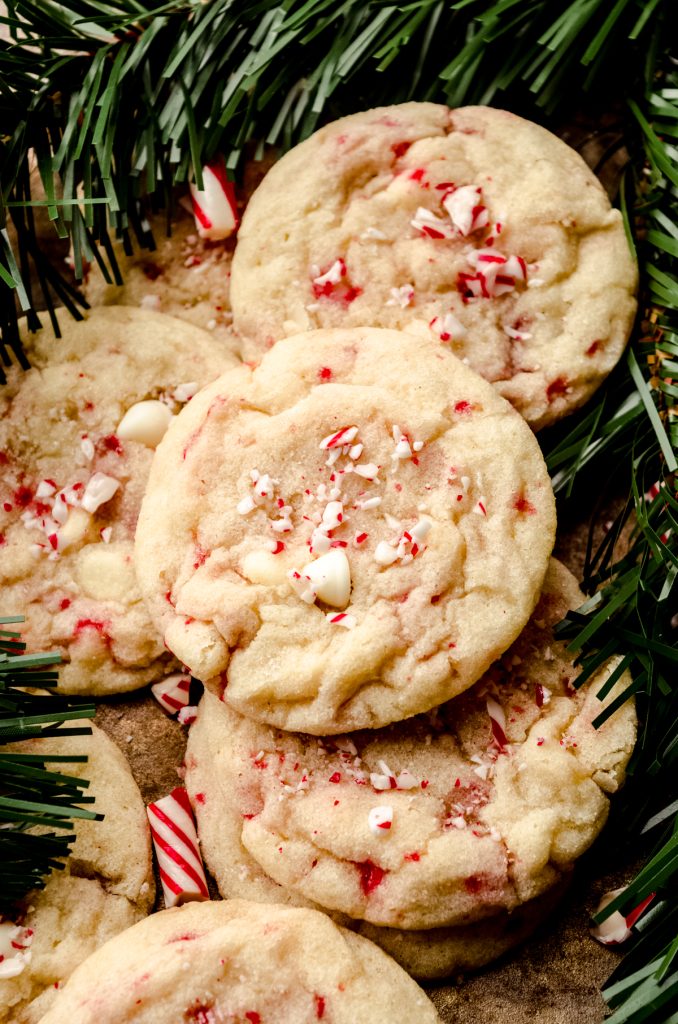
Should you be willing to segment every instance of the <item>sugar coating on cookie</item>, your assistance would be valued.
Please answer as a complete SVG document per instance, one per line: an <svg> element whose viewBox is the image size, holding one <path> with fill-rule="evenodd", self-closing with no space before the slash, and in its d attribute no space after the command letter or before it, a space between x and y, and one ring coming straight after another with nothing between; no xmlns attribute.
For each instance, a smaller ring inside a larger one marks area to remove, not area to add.
<svg viewBox="0 0 678 1024"><path fill-rule="evenodd" d="M326 1020L336 1024L434 1024L440 1020L426 995L391 959L369 941L337 927L328 917L314 911L236 901L191 904L155 914L106 945L77 971L41 1024L118 1024L133 1020L138 1024L154 1024L158 1020L260 1024L313 1024Z"/></svg>
<svg viewBox="0 0 678 1024"><path fill-rule="evenodd" d="M55 870L47 880L44 889L31 892L22 903L15 923L30 934L29 957L23 969L13 977L0 977L0 1021L10 1024L36 1024L48 1010L71 973L97 948L151 912L154 890L149 833L142 799L123 754L104 732L93 726L89 736L23 741L20 753L87 755L87 763L60 764L57 770L89 780L95 801L91 808L105 815L102 821L80 821L75 824L76 839L64 870ZM51 765L47 756L47 770L58 766Z"/></svg>
<svg viewBox="0 0 678 1024"><path fill-rule="evenodd" d="M167 646L197 676L224 693L224 699L243 713L281 727L321 734L382 725L429 708L467 688L516 637L536 603L554 537L554 503L546 468L531 430L488 384L432 341L375 328L316 332L280 341L257 367L242 366L205 389L173 422L156 454L138 525L136 551L139 581Z"/></svg>
<svg viewBox="0 0 678 1024"><path fill-rule="evenodd" d="M450 108L426 103L410 103L362 112L329 124L284 156L271 170L249 204L242 223L233 267L231 295L235 326L242 333L245 358L257 358L282 334L324 327L367 325L422 331L467 360L537 428L552 422L584 403L620 358L634 319L637 274L618 211L614 210L598 181L576 152L543 128L507 112L486 107Z"/></svg>
<svg viewBox="0 0 678 1024"><path fill-rule="evenodd" d="M570 572L553 560L538 607L519 639L473 688L432 713L380 730L322 739L270 730L240 716L208 692L189 740L186 783L195 808L205 856L225 892L238 892L242 874L262 872L286 891L327 909L389 928L424 929L463 924L511 910L542 895L569 873L575 860L589 847L607 819L608 795L620 786L635 740L635 711L629 702L598 730L591 724L604 707L595 695L617 664L611 660L579 691L572 685L577 672L562 642L553 641L553 625L583 599Z"/></svg>
<svg viewBox="0 0 678 1024"><path fill-rule="evenodd" d="M198 389L236 362L217 341L200 329L163 314L123 307L94 310L80 323L61 317L61 340L48 327L24 340L33 368L26 372L12 370L0 397L0 583L7 606L26 617L24 636L30 650L56 649L61 653L60 686L63 692L102 694L135 689L166 674L172 662L145 609L134 572L132 539L155 445L172 419Z"/></svg>

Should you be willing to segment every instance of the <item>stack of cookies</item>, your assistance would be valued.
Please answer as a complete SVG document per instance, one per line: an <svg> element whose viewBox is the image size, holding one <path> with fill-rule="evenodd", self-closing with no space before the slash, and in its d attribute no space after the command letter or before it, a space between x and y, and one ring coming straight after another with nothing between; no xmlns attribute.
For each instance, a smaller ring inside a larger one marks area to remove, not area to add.
<svg viewBox="0 0 678 1024"><path fill-rule="evenodd" d="M634 315L635 270L618 214L578 155L543 129L499 110L408 104L359 114L327 126L276 164L253 195L239 232L230 287L232 326L220 290L218 330L207 320L209 302L173 304L173 318L152 308L101 307L62 337L32 342L33 369L8 387L2 423L6 487L3 571L14 609L23 606L36 645L62 647L64 690L101 695L159 682L166 706L187 705L189 675L205 686L189 735L185 777L204 857L222 896L251 902L165 912L191 915L190 930L261 939L261 902L272 926L308 933L308 950L341 940L365 963L373 948L335 924L372 939L415 976L432 978L485 964L522 939L553 907L577 860L599 833L633 747L636 717L628 702L598 729L595 720L628 680L613 680L614 658L578 690L573 658L553 635L554 624L583 598L572 575L551 557L556 529L554 498L535 432L583 404L621 356ZM265 989L261 975L232 1012L237 1020L368 1020L368 997L359 1016L355 996L318 995L319 980L304 978L309 1013ZM44 1023L73 1019L73 1007L113 1005L121 986L92 994L93 963L80 970ZM181 1006L201 1008L184 1020L218 1021L225 997L202 998L216 979L199 979L200 998L182 982ZM138 926L133 950L168 943L164 914ZM402 1020L428 1020L418 994L401 972ZM290 939L276 950L281 963L303 948Z"/></svg>

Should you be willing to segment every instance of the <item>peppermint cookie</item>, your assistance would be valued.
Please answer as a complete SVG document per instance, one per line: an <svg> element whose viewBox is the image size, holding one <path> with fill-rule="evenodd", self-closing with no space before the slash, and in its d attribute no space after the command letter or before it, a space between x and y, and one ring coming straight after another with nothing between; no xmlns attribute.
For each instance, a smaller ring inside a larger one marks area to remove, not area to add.
<svg viewBox="0 0 678 1024"><path fill-rule="evenodd" d="M203 330L162 314L123 307L112 307L91 312L84 322L63 319L61 340L48 327L24 341L34 369L24 372L14 370L0 396L0 538L2 549L0 580L6 605L26 617L25 640L31 650L58 649L63 659L59 682L62 692L101 694L134 689L165 674L170 658L147 615L133 572L133 535L154 449L175 413L203 386L236 361Z"/></svg>
<svg viewBox="0 0 678 1024"><path fill-rule="evenodd" d="M620 787L635 738L635 711L629 702L597 730L591 723L619 692L616 687L601 705L596 695L618 663L610 660L580 691L572 686L576 671L563 643L553 641L552 626L583 599L570 572L553 560L536 611L517 642L471 690L433 712L382 730L324 739L273 731L241 716L207 692L189 738L186 784L195 808L204 855L223 893L271 898L269 879L287 893L352 918L392 929L419 930L463 925L509 911L537 899L562 880L600 831L608 815L608 795Z"/></svg>
<svg viewBox="0 0 678 1024"><path fill-rule="evenodd" d="M43 890L36 890L26 898L15 921L0 921L0 1016L0 1021L10 1024L37 1024L75 968L101 945L135 923L151 911L154 894L149 835L143 803L124 756L105 733L93 726L91 736L46 739L21 742L20 753L87 755L88 763L59 765L59 771L88 779L95 799L93 809L104 814L103 821L77 821L76 839L64 870L54 870Z"/></svg>
<svg viewBox="0 0 678 1024"><path fill-rule="evenodd" d="M176 419L156 453L137 531L137 570L150 610L170 650L200 679L224 691L227 702L243 713L283 728L326 734L382 725L427 709L467 688L517 636L537 600L554 540L554 503L546 468L531 430L491 387L448 352L429 340L390 331L367 328L316 332L280 341L258 367L241 366L202 391Z"/></svg>
<svg viewBox="0 0 678 1024"><path fill-rule="evenodd" d="M495 386L536 429L553 422L585 402L620 358L634 318L637 274L618 212L579 155L545 129L504 111L479 106L452 110L440 105L411 103L359 113L326 126L279 160L254 195L243 219L233 266L231 295L235 326L242 333L245 358L256 358L283 334L325 327L368 325L421 331L452 350Z"/></svg>
<svg viewBox="0 0 678 1024"><path fill-rule="evenodd" d="M94 954L74 975L41 1024L125 1024L154 1024L158 1021L251 1024L314 1024L322 1019L339 1024L434 1024L440 1021L430 1001L406 973L369 941L337 927L328 917L313 911L235 901L188 905L154 914Z"/></svg>
<svg viewBox="0 0 678 1024"><path fill-rule="evenodd" d="M169 314L209 331L217 342L235 355L240 345L232 326L229 292L234 241L214 242L199 239L193 218L180 209L168 238L165 218L159 215L152 218L150 223L157 246L154 251L142 250L127 256L120 241L112 243L123 279L121 283L107 283L97 263L90 264L83 286L84 293L92 306L126 305Z"/></svg>

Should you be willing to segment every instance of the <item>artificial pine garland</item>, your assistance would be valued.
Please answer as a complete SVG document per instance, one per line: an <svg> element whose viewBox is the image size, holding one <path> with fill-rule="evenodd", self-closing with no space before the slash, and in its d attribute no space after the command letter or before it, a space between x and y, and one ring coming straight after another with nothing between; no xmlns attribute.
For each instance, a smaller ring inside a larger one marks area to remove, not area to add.
<svg viewBox="0 0 678 1024"><path fill-rule="evenodd" d="M630 497L598 549L588 554L585 584L591 600L567 617L560 630L581 658L583 682L609 654L619 653L632 672L643 725L622 807L623 835L631 843L641 829L658 834L656 852L625 893L607 909L628 911L652 892L657 895L634 928L641 935L604 992L618 1024L676 1022L678 1001L678 802L674 780L678 753L677 611L678 509L676 482L678 439L678 222L677 195L678 78L663 51L670 34L671 0L413 0L400 5L383 0L206 0L171 0L151 7L148 0L13 0L4 21L14 42L0 41L0 96L2 172L0 255L0 310L5 358L23 361L17 329L15 297L36 327L29 281L31 264L51 317L55 298L77 317L82 299L38 249L33 216L28 151L36 160L49 216L62 238L70 235L77 278L85 261L97 260L107 279L120 279L108 233L112 228L125 244L154 245L143 214L145 205L171 208L173 186L201 180L201 166L217 152L224 152L229 170L237 175L248 141L287 148L337 114L410 99L443 101L453 105L493 102L556 128L583 106L614 112L619 128L604 157L625 146L630 157L619 196L629 235L637 246L641 275L641 315L627 359L583 412L542 437L556 491L564 504L612 465L627 481ZM629 549L617 557L617 542L631 515L636 519ZM9 213L17 235L16 255L4 225Z"/></svg>
<svg viewBox="0 0 678 1024"><path fill-rule="evenodd" d="M70 736L91 733L91 728L70 726L68 722L94 717L94 704L83 704L46 692L57 685L57 673L49 668L59 661L57 653L27 654L19 632L0 628L0 914L12 915L16 902L32 889L43 887L45 878L52 869L60 869L74 839L72 819L93 819L102 817L80 806L94 801L86 793L88 781L46 769L46 764L84 762L86 756L50 755L48 759L39 754L20 752L20 741L39 737ZM22 617L1 617L0 627L20 623Z"/></svg>

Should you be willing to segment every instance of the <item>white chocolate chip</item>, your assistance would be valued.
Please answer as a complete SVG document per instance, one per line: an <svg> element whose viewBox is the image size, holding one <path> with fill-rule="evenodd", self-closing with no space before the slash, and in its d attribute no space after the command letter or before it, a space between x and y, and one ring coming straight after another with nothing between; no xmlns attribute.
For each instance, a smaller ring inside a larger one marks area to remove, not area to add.
<svg viewBox="0 0 678 1024"><path fill-rule="evenodd" d="M173 417L170 409L163 403L157 400L147 400L136 403L129 408L118 425L116 432L119 437L125 440L138 442L150 448L155 448L161 441Z"/></svg>
<svg viewBox="0 0 678 1024"><path fill-rule="evenodd" d="M349 601L351 586L350 566L346 555L342 549L338 548L332 550L306 565L302 570L302 574L309 578L318 599L327 604L340 609L345 608Z"/></svg>

